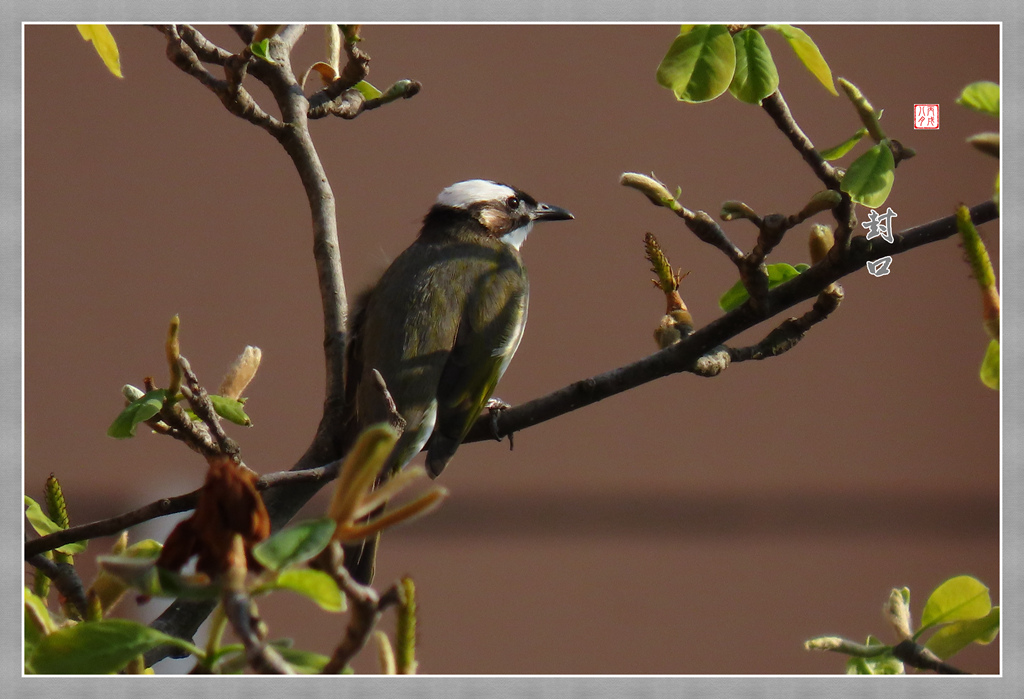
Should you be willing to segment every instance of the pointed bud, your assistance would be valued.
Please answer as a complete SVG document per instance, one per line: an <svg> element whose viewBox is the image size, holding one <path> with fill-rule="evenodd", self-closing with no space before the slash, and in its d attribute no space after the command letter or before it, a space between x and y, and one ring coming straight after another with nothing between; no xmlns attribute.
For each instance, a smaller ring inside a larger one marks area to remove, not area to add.
<svg viewBox="0 0 1024 699"><path fill-rule="evenodd" d="M817 224L812 226L809 241L810 256L812 264L816 264L826 257L834 244L834 236L830 227L825 225Z"/></svg>
<svg viewBox="0 0 1024 699"><path fill-rule="evenodd" d="M720 212L720 217L725 221L731 221L737 219L747 219L756 223L760 222L760 218L745 202L731 200L723 203Z"/></svg>
<svg viewBox="0 0 1024 699"><path fill-rule="evenodd" d="M871 137L877 142L883 141L886 137L879 124L878 119L881 114L876 112L872 106L856 86L843 78L838 78L841 87L854 106L861 120Z"/></svg>
<svg viewBox="0 0 1024 699"><path fill-rule="evenodd" d="M900 641L906 640L912 637L909 601L909 589L905 587L901 589L893 589L884 609L885 616L894 629Z"/></svg>
<svg viewBox="0 0 1024 699"><path fill-rule="evenodd" d="M374 633L374 637L377 642L378 654L378 659L380 667L380 673L383 675L393 675L398 674L396 670L395 655L387 635L383 631L377 630Z"/></svg>
<svg viewBox="0 0 1024 699"><path fill-rule="evenodd" d="M246 346L243 351L234 361L226 373L216 394L229 398L239 399L247 386L252 381L260 365L262 353L258 347Z"/></svg>
<svg viewBox="0 0 1024 699"><path fill-rule="evenodd" d="M414 581L407 575L400 580L400 602L397 617L396 642L397 649L396 660L397 673L402 674L416 674L417 664L415 653L417 611Z"/></svg>
<svg viewBox="0 0 1024 699"><path fill-rule="evenodd" d="M983 153L998 158L1000 157L1000 137L998 133L990 133L986 132L977 134L970 137L967 140L971 145Z"/></svg>
<svg viewBox="0 0 1024 699"><path fill-rule="evenodd" d="M179 336L180 320L177 314L171 320L169 326L165 349L170 372L170 381L168 389L169 400L173 401L180 388L182 379L182 369L179 363L180 353Z"/></svg>
<svg viewBox="0 0 1024 699"><path fill-rule="evenodd" d="M671 205L676 203L675 198L671 194L663 183L651 177L637 173L623 173L620 178L620 184L636 189L641 192L657 205L671 208Z"/></svg>

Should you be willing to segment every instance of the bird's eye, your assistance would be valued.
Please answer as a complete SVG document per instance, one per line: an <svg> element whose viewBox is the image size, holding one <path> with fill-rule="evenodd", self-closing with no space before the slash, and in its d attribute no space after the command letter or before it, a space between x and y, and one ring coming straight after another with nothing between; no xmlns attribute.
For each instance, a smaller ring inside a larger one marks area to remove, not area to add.
<svg viewBox="0 0 1024 699"><path fill-rule="evenodd" d="M520 201L518 197L514 196L510 196L506 201L506 205L507 205L509 209L515 209L519 207Z"/></svg>

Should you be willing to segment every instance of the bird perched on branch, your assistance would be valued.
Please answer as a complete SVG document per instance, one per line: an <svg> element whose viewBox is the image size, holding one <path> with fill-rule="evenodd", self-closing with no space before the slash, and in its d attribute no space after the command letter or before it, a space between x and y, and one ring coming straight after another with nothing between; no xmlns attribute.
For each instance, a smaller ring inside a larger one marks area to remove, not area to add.
<svg viewBox="0 0 1024 699"><path fill-rule="evenodd" d="M383 477L404 467L427 444L426 470L435 478L442 472L486 404L519 345L526 322L529 293L527 274L519 250L536 222L573 219L572 213L559 207L542 203L517 188L487 180L473 179L445 187L426 216L418 237L390 266L364 299L351 327L348 388L359 426L389 420L389 409L372 371L379 371L399 413L406 421L405 429L384 470Z"/></svg>

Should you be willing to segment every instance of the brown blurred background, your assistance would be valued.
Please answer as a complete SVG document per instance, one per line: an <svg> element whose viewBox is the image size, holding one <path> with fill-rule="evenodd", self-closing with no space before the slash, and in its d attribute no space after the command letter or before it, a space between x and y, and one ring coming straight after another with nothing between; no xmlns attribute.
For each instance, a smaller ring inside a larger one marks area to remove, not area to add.
<svg viewBox="0 0 1024 699"><path fill-rule="evenodd" d="M840 673L842 657L804 651L802 641L821 634L894 639L880 611L891 588L909 585L916 619L930 590L954 574L977 575L999 601L999 394L984 387L976 375L986 345L977 290L955 238L896 257L886 278L859 272L843 280L847 300L794 350L774 360L736 365L715 380L675 375L515 435L515 444L467 444L440 479L452 495L437 513L385 536L377 574L380 587L407 572L418 582L420 669L427 673ZM122 443L104 435L122 405L119 387L151 375L164 382L163 338L171 315L181 314L183 353L211 389L245 343L263 348L264 365L249 391L253 429L233 428L247 464L262 473L290 468L313 437L323 397L322 332L306 200L290 163L268 134L226 113L216 97L166 61L162 35L141 26L115 26L125 78L113 78L72 26L28 26L25 31L25 488L37 498L50 471L61 478L75 524L105 518L200 485L205 464L180 444L146 433ZM682 105L654 81L654 70L678 31L678 26L440 26L364 26L362 47L373 57L370 81L382 89L401 77L423 82L420 95L348 121L324 119L311 127L338 201L341 251L350 294L366 286L411 240L441 187L472 176L503 180L575 213L575 222L537 227L523 251L533 282L529 328L497 394L513 405L642 357L656 349L651 334L664 308L642 253L643 233L655 232L674 264L690 271L681 291L699 325L718 317L717 299L737 278L723 255L696 240L674 216L617 183L622 171L654 172L692 208L716 214L724 199L742 199L760 213L797 211L818 188L817 181L763 111L725 96L706 105ZM963 141L998 124L953 103L963 85L1000 78L997 26L816 26L806 27L837 75L853 80L884 114L883 127L919 155L901 166L890 200L900 230L990 198L997 165ZM822 148L842 141L860 126L848 101L832 96L800 65L780 36L767 32L785 96L803 129ZM260 605L275 636L291 636L299 646L329 654L344 627L308 602L282 594ZM998 647L970 648L956 659L967 670L998 673ZM773 258L794 263L807 261L806 224L791 232ZM322 57L322 31L309 30L294 54L297 73ZM914 103L940 103L941 130L913 131ZM745 250L753 245L754 227L738 221L725 230ZM232 51L242 48L228 27L207 27L208 36ZM998 265L999 228L989 223L981 231ZM132 532L163 539L174 517ZM759 341L782 317L740 337L736 345ZM302 514L323 512L326 490ZM139 611L148 620L162 609L153 601ZM98 539L82 563L110 545ZM357 668L375 671L371 651Z"/></svg>

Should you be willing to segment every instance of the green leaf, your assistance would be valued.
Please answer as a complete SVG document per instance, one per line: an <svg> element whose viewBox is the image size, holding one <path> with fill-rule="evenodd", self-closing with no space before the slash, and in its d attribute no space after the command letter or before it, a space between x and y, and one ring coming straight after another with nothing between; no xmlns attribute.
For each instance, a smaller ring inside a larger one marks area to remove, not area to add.
<svg viewBox="0 0 1024 699"><path fill-rule="evenodd" d="M274 579L253 590L253 595L262 594L277 589L291 590L308 598L327 611L338 612L345 610L345 599L334 580L328 575L322 571L306 568L285 570Z"/></svg>
<svg viewBox="0 0 1024 699"><path fill-rule="evenodd" d="M55 629L55 624L44 600L25 587L24 592L24 625L25 643L35 646L43 638ZM26 659L30 654L26 647Z"/></svg>
<svg viewBox="0 0 1024 699"><path fill-rule="evenodd" d="M118 48L112 35L106 25L100 24L79 24L77 27L83 39L92 43L95 49L110 72L118 78L123 78L120 65Z"/></svg>
<svg viewBox="0 0 1024 699"><path fill-rule="evenodd" d="M993 339L989 342L980 370L980 376L981 380L987 387L998 390L1000 382L1000 346L998 340Z"/></svg>
<svg viewBox="0 0 1024 699"><path fill-rule="evenodd" d="M289 639L282 641L274 641L270 643L292 667L300 674L319 674L329 661L329 657L312 652L293 648ZM346 668L347 672L343 671L343 674L351 674L351 670Z"/></svg>
<svg viewBox="0 0 1024 699"><path fill-rule="evenodd" d="M767 28L777 31L784 37L806 68L834 95L839 96L835 87L830 68L813 40L802 30L794 26L786 24L768 24Z"/></svg>
<svg viewBox="0 0 1024 699"><path fill-rule="evenodd" d="M820 155L826 160L835 160L840 158L848 152L868 133L867 129L862 127L850 138L836 146L819 151Z"/></svg>
<svg viewBox="0 0 1024 699"><path fill-rule="evenodd" d="M988 644L995 638L999 631L1000 619L1000 607L993 607L989 614L979 619L955 622L937 630L924 645L944 661L971 643Z"/></svg>
<svg viewBox="0 0 1024 699"><path fill-rule="evenodd" d="M988 588L973 576L956 576L946 581L933 591L926 603L922 613L921 627L914 637L919 636L921 632L935 625L967 620L979 619L988 615L992 608L991 600Z"/></svg>
<svg viewBox="0 0 1024 699"><path fill-rule="evenodd" d="M30 497L24 495L24 500L26 508L26 517L33 528L41 537L65 530L61 526L51 520L48 515L44 513L40 505ZM67 544L56 549L58 551L65 554L73 555L85 552L88 542L82 541Z"/></svg>
<svg viewBox="0 0 1024 699"><path fill-rule="evenodd" d="M149 558L154 559L158 557L162 550L162 543L151 539L145 539L132 544L126 548L123 555L128 557L139 558Z"/></svg>
<svg viewBox="0 0 1024 699"><path fill-rule="evenodd" d="M118 416L107 430L108 436L118 439L126 439L134 436L137 425L155 416L163 406L167 393L166 389L156 389L131 402Z"/></svg>
<svg viewBox="0 0 1024 699"><path fill-rule="evenodd" d="M890 193L894 180L895 163L887 141L883 140L857 158L848 168L841 184L841 189L849 194L853 200L870 208L876 208L883 204Z"/></svg>
<svg viewBox="0 0 1024 699"><path fill-rule="evenodd" d="M244 402L236 399L213 394L208 395L217 414L235 424L246 426L251 426L252 422L244 411Z"/></svg>
<svg viewBox="0 0 1024 699"><path fill-rule="evenodd" d="M905 674L903 663L888 653L868 658L853 657L848 660L846 668L846 674L867 675L888 675Z"/></svg>
<svg viewBox="0 0 1024 699"><path fill-rule="evenodd" d="M197 654L198 650L191 644L133 621L121 619L107 619L93 622L86 622L63 628L48 635L37 644L30 661L32 669L38 674L104 674L117 672L138 655L158 646L169 644Z"/></svg>
<svg viewBox="0 0 1024 699"><path fill-rule="evenodd" d="M371 84L364 80L362 80L354 85L355 89L359 90L366 99L374 99L379 98L382 94L382 92Z"/></svg>
<svg viewBox="0 0 1024 699"><path fill-rule="evenodd" d="M336 527L335 521L327 517L298 523L278 532L254 547L253 552L254 557L267 568L274 571L280 571L287 567L310 559L322 551L330 542Z"/></svg>
<svg viewBox="0 0 1024 699"><path fill-rule="evenodd" d="M678 36L673 42L658 68L656 76L659 84L673 91L678 100L694 103L708 101L717 97L727 90L732 81L736 63L735 46L726 25L695 25L691 30Z"/></svg>
<svg viewBox="0 0 1024 699"><path fill-rule="evenodd" d="M769 290L797 276L804 271L809 269L809 265L803 263L793 266L786 263L767 264L768 282ZM742 281L738 281L719 299L719 307L726 312L738 307L748 300L749 295Z"/></svg>
<svg viewBox="0 0 1024 699"><path fill-rule="evenodd" d="M957 103L983 113L998 117L1000 106L1000 88L997 83L986 81L979 81L966 86L956 101Z"/></svg>
<svg viewBox="0 0 1024 699"><path fill-rule="evenodd" d="M260 41L252 43L249 47L252 54L258 58L267 62L268 63L276 65L276 62L268 55L270 38L265 38Z"/></svg>
<svg viewBox="0 0 1024 699"><path fill-rule="evenodd" d="M144 595L151 597L180 597L188 599L212 599L220 596L221 586L207 581L197 582L195 578L179 574L160 567L155 564L155 559L126 555L122 556L97 556L97 562L101 569Z"/></svg>
<svg viewBox="0 0 1024 699"><path fill-rule="evenodd" d="M735 51L735 72L728 90L738 99L749 104L758 104L777 89L779 82L779 76L771 54L761 34L753 28L747 28L733 36Z"/></svg>

